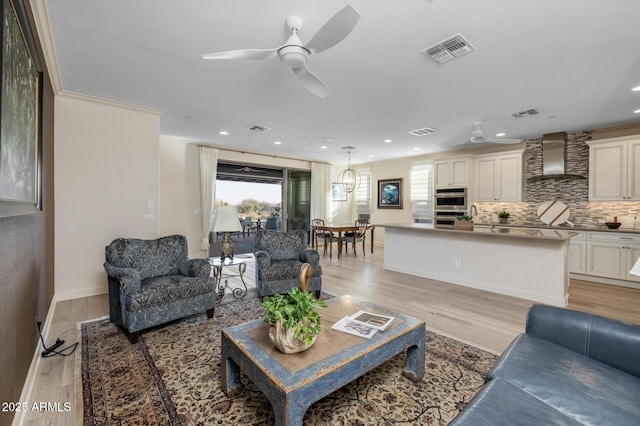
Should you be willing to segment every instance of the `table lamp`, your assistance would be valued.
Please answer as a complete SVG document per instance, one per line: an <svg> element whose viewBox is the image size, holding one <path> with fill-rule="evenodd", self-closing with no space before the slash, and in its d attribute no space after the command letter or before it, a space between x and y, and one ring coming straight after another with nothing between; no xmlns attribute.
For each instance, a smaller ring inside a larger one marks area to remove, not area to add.
<svg viewBox="0 0 640 426"><path fill-rule="evenodd" d="M219 244L219 249L221 257L221 262L224 262L226 256L233 260L233 243L230 237L232 232L241 232L242 230L237 211L235 207L226 204L216 208L213 225L213 232L218 233L223 233L223 238Z"/></svg>
<svg viewBox="0 0 640 426"><path fill-rule="evenodd" d="M640 258L638 258L638 259L632 268L629 272L629 273L633 275L640 276Z"/></svg>

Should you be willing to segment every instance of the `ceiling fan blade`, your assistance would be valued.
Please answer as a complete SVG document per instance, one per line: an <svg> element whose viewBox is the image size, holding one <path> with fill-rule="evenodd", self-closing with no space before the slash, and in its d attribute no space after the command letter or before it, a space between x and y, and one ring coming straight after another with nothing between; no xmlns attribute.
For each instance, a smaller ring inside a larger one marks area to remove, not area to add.
<svg viewBox="0 0 640 426"><path fill-rule="evenodd" d="M294 68L292 69L294 73L305 88L317 96L323 98L329 96L328 87L305 66L298 68Z"/></svg>
<svg viewBox="0 0 640 426"><path fill-rule="evenodd" d="M203 54L200 56L204 59L240 59L263 60L274 58L277 56L277 52L280 48L279 46L278 48L262 50L258 49L252 49L238 50L214 53L207 54Z"/></svg>
<svg viewBox="0 0 640 426"><path fill-rule="evenodd" d="M316 34L311 39L305 48L314 54L316 54L332 47L344 39L354 28L361 16L352 6L347 5L324 24Z"/></svg>
<svg viewBox="0 0 640 426"><path fill-rule="evenodd" d="M514 144L522 142L522 140L520 139L485 139L485 142L499 144Z"/></svg>

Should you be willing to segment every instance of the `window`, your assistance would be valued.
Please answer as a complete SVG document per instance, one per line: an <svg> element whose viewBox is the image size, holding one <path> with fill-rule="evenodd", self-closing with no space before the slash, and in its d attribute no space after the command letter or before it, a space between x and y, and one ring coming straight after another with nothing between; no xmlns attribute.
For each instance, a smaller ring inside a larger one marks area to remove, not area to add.
<svg viewBox="0 0 640 426"><path fill-rule="evenodd" d="M432 163L428 162L412 163L411 174L410 193L412 209L412 216L415 223L432 223L433 219L433 193L434 189L433 182L433 168Z"/></svg>
<svg viewBox="0 0 640 426"><path fill-rule="evenodd" d="M358 219L370 219L371 207L371 174L370 169L355 170L361 175L361 182L359 187L355 191L356 208Z"/></svg>

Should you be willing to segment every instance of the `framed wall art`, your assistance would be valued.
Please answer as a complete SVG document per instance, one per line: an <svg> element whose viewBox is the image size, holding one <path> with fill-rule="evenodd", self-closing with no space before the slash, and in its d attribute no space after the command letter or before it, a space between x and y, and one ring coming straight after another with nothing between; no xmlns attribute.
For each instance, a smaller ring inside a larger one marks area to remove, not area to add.
<svg viewBox="0 0 640 426"><path fill-rule="evenodd" d="M1 82L0 95L0 217L34 213L41 209L41 151L40 147L41 99L41 69L36 61L36 53L32 35L29 29L24 6L20 1L4 0L1 7L1 23L2 47L0 77Z"/></svg>
<svg viewBox="0 0 640 426"><path fill-rule="evenodd" d="M397 178L393 179L378 180L378 208L382 209L386 208L395 209L403 209L403 178Z"/></svg>
<svg viewBox="0 0 640 426"><path fill-rule="evenodd" d="M342 186L338 183L332 183L331 186L331 200L334 201L346 201L347 199L347 194Z"/></svg>

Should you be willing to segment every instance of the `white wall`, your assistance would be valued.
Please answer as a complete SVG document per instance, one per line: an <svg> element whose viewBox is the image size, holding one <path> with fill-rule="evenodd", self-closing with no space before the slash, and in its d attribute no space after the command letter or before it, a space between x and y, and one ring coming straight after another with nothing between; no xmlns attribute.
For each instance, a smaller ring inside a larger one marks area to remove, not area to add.
<svg viewBox="0 0 640 426"><path fill-rule="evenodd" d="M411 164L417 158L401 158L397 159L382 161L352 166L354 169L369 168L371 173L371 215L370 222L375 225L377 223L401 223L408 224L412 222L411 208L409 192ZM403 177L403 209L377 209L378 187L378 179L394 179ZM356 219L357 215L353 201L355 196L349 193L347 202L332 202L332 223L351 223ZM376 228L374 234L374 245L384 245L384 228ZM336 182L337 176L347 165L333 165L332 170L332 181Z"/></svg>
<svg viewBox="0 0 640 426"><path fill-rule="evenodd" d="M185 139L161 136L159 146L160 170L160 212L159 231L161 235L181 234L187 237L190 257L208 257L208 253L200 251L201 215L194 211L200 208L200 179L199 150L198 145Z"/></svg>
<svg viewBox="0 0 640 426"><path fill-rule="evenodd" d="M158 164L159 112L72 94L62 94L55 97L55 167L54 176L55 198L55 296L58 301L107 292L107 281L104 269L104 247L117 237L154 238L158 236L159 188ZM144 219L149 200L155 204L155 218Z"/></svg>

